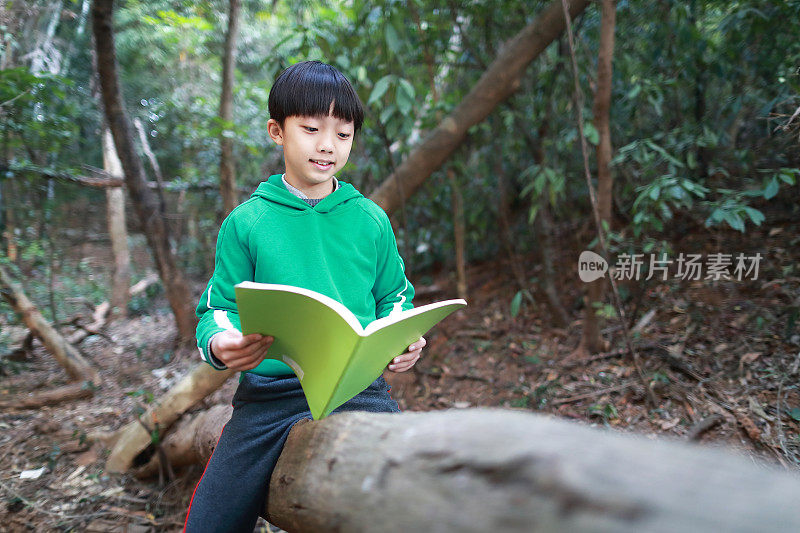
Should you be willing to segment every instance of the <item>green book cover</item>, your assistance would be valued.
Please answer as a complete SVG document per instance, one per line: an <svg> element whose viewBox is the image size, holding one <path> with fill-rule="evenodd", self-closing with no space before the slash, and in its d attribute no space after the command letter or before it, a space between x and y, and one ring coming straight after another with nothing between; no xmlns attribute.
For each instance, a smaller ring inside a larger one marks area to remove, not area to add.
<svg viewBox="0 0 800 533"><path fill-rule="evenodd" d="M285 285L259 283L246 281L235 285L236 301L244 335L258 333L275 337L266 357L282 361L293 369L301 384L314 419L319 420L365 389L377 378L392 359L403 352L437 323L456 310L467 305L463 299L447 300L418 307L376 320L363 329L355 315L339 302L325 295L306 289Z"/></svg>

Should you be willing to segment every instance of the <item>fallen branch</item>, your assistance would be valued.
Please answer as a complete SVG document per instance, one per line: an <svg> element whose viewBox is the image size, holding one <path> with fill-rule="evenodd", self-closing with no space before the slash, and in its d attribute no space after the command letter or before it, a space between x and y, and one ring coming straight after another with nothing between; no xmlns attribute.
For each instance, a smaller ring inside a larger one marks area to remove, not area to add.
<svg viewBox="0 0 800 533"><path fill-rule="evenodd" d="M182 379L163 396L154 402L140 418L149 426L152 422L157 422L161 431L166 432L184 413L222 385L235 372L231 370L221 371L214 369L206 363L199 363ZM146 450L151 444L151 436L136 420L118 430L115 444L106 462L106 472L123 472L131 468L138 455Z"/></svg>
<svg viewBox="0 0 800 533"><path fill-rule="evenodd" d="M74 383L65 386L52 389L42 392L35 392L9 399L0 400L0 409L7 409L11 408L24 409L34 409L73 400L91 398L94 393L94 388L86 385L85 383Z"/></svg>
<svg viewBox="0 0 800 533"><path fill-rule="evenodd" d="M586 393L565 398L556 399L550 402L551 405L558 405L575 402L586 399L599 397L612 392L618 392L626 389L634 385L634 381L629 381L624 383L603 389L593 391Z"/></svg>
<svg viewBox="0 0 800 533"><path fill-rule="evenodd" d="M107 322L111 309L111 305L109 301L104 301L96 307L92 317L93 321L91 324L85 326L78 324L74 324L82 330L74 332L68 339L68 343L77 344L81 342L90 335L99 334ZM129 294L132 297L144 292L148 287L159 281L158 276L154 273L149 275L130 287Z"/></svg>
<svg viewBox="0 0 800 533"><path fill-rule="evenodd" d="M590 357L577 360L565 361L558 365L560 369L564 370L580 366L584 366L600 360L608 359L625 355L629 353L628 348L621 348L615 350L599 353ZM660 344L653 342L636 347L640 350L649 350L663 347Z"/></svg>
<svg viewBox="0 0 800 533"><path fill-rule="evenodd" d="M13 279L3 266L0 266L0 294L7 301L29 329L43 344L65 370L72 380L81 381L88 381L98 386L101 380L98 372L57 330L50 325L24 293L22 289Z"/></svg>
<svg viewBox="0 0 800 533"><path fill-rule="evenodd" d="M188 465L202 463L206 457L210 457L225 424L233 411L231 405L216 405L207 410L185 416L176 424L162 442L161 447L168 463L177 469ZM136 468L132 472L135 476L144 479L154 476L160 472L162 459L160 454L153 454L148 462L143 466Z"/></svg>

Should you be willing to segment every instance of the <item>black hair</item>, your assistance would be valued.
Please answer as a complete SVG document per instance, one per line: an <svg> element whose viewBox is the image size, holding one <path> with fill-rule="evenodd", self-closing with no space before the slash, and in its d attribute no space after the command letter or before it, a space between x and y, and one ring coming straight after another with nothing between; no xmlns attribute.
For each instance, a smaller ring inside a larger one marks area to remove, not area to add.
<svg viewBox="0 0 800 533"><path fill-rule="evenodd" d="M286 118L292 116L327 116L333 103L332 115L337 118L354 123L354 130L358 131L363 123L364 113L362 104L356 92L346 77L333 66L317 61L303 61L290 66L278 76L269 94L268 105L270 116L282 126Z"/></svg>

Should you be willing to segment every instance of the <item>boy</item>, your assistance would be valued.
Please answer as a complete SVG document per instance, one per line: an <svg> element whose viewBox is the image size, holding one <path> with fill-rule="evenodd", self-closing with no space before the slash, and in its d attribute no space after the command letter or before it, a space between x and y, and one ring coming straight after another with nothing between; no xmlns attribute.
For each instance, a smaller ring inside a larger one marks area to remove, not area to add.
<svg viewBox="0 0 800 533"><path fill-rule="evenodd" d="M349 82L337 69L314 60L293 65L278 77L269 95L268 134L284 150L285 174L273 176L261 183L250 199L233 210L220 227L214 272L197 308L197 341L202 358L216 369L242 370L240 382L233 399L233 412L195 490L186 519L185 532L251 532L266 499L271 474L293 423L311 416L300 385L289 365L264 357L274 338L257 334L242 336L235 303L234 284L247 280L301 286L327 295L346 305L364 325L393 312L412 308L413 287L407 280L387 214L349 185L333 176L346 164L354 137L363 122L363 106ZM358 410L380 412L400 411L381 376L372 385L335 411ZM398 373L415 365L426 342L423 337L391 362L388 368ZM313 322L308 324L308 335L315 335Z"/></svg>

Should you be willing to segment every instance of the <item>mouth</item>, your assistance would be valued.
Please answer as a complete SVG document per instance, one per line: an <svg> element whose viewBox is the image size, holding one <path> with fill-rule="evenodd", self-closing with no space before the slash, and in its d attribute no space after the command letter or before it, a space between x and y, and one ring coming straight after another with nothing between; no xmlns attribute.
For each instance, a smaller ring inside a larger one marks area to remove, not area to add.
<svg viewBox="0 0 800 533"><path fill-rule="evenodd" d="M335 165L333 161L317 159L309 159L310 162L314 164L314 166L321 170L327 170L331 169Z"/></svg>

